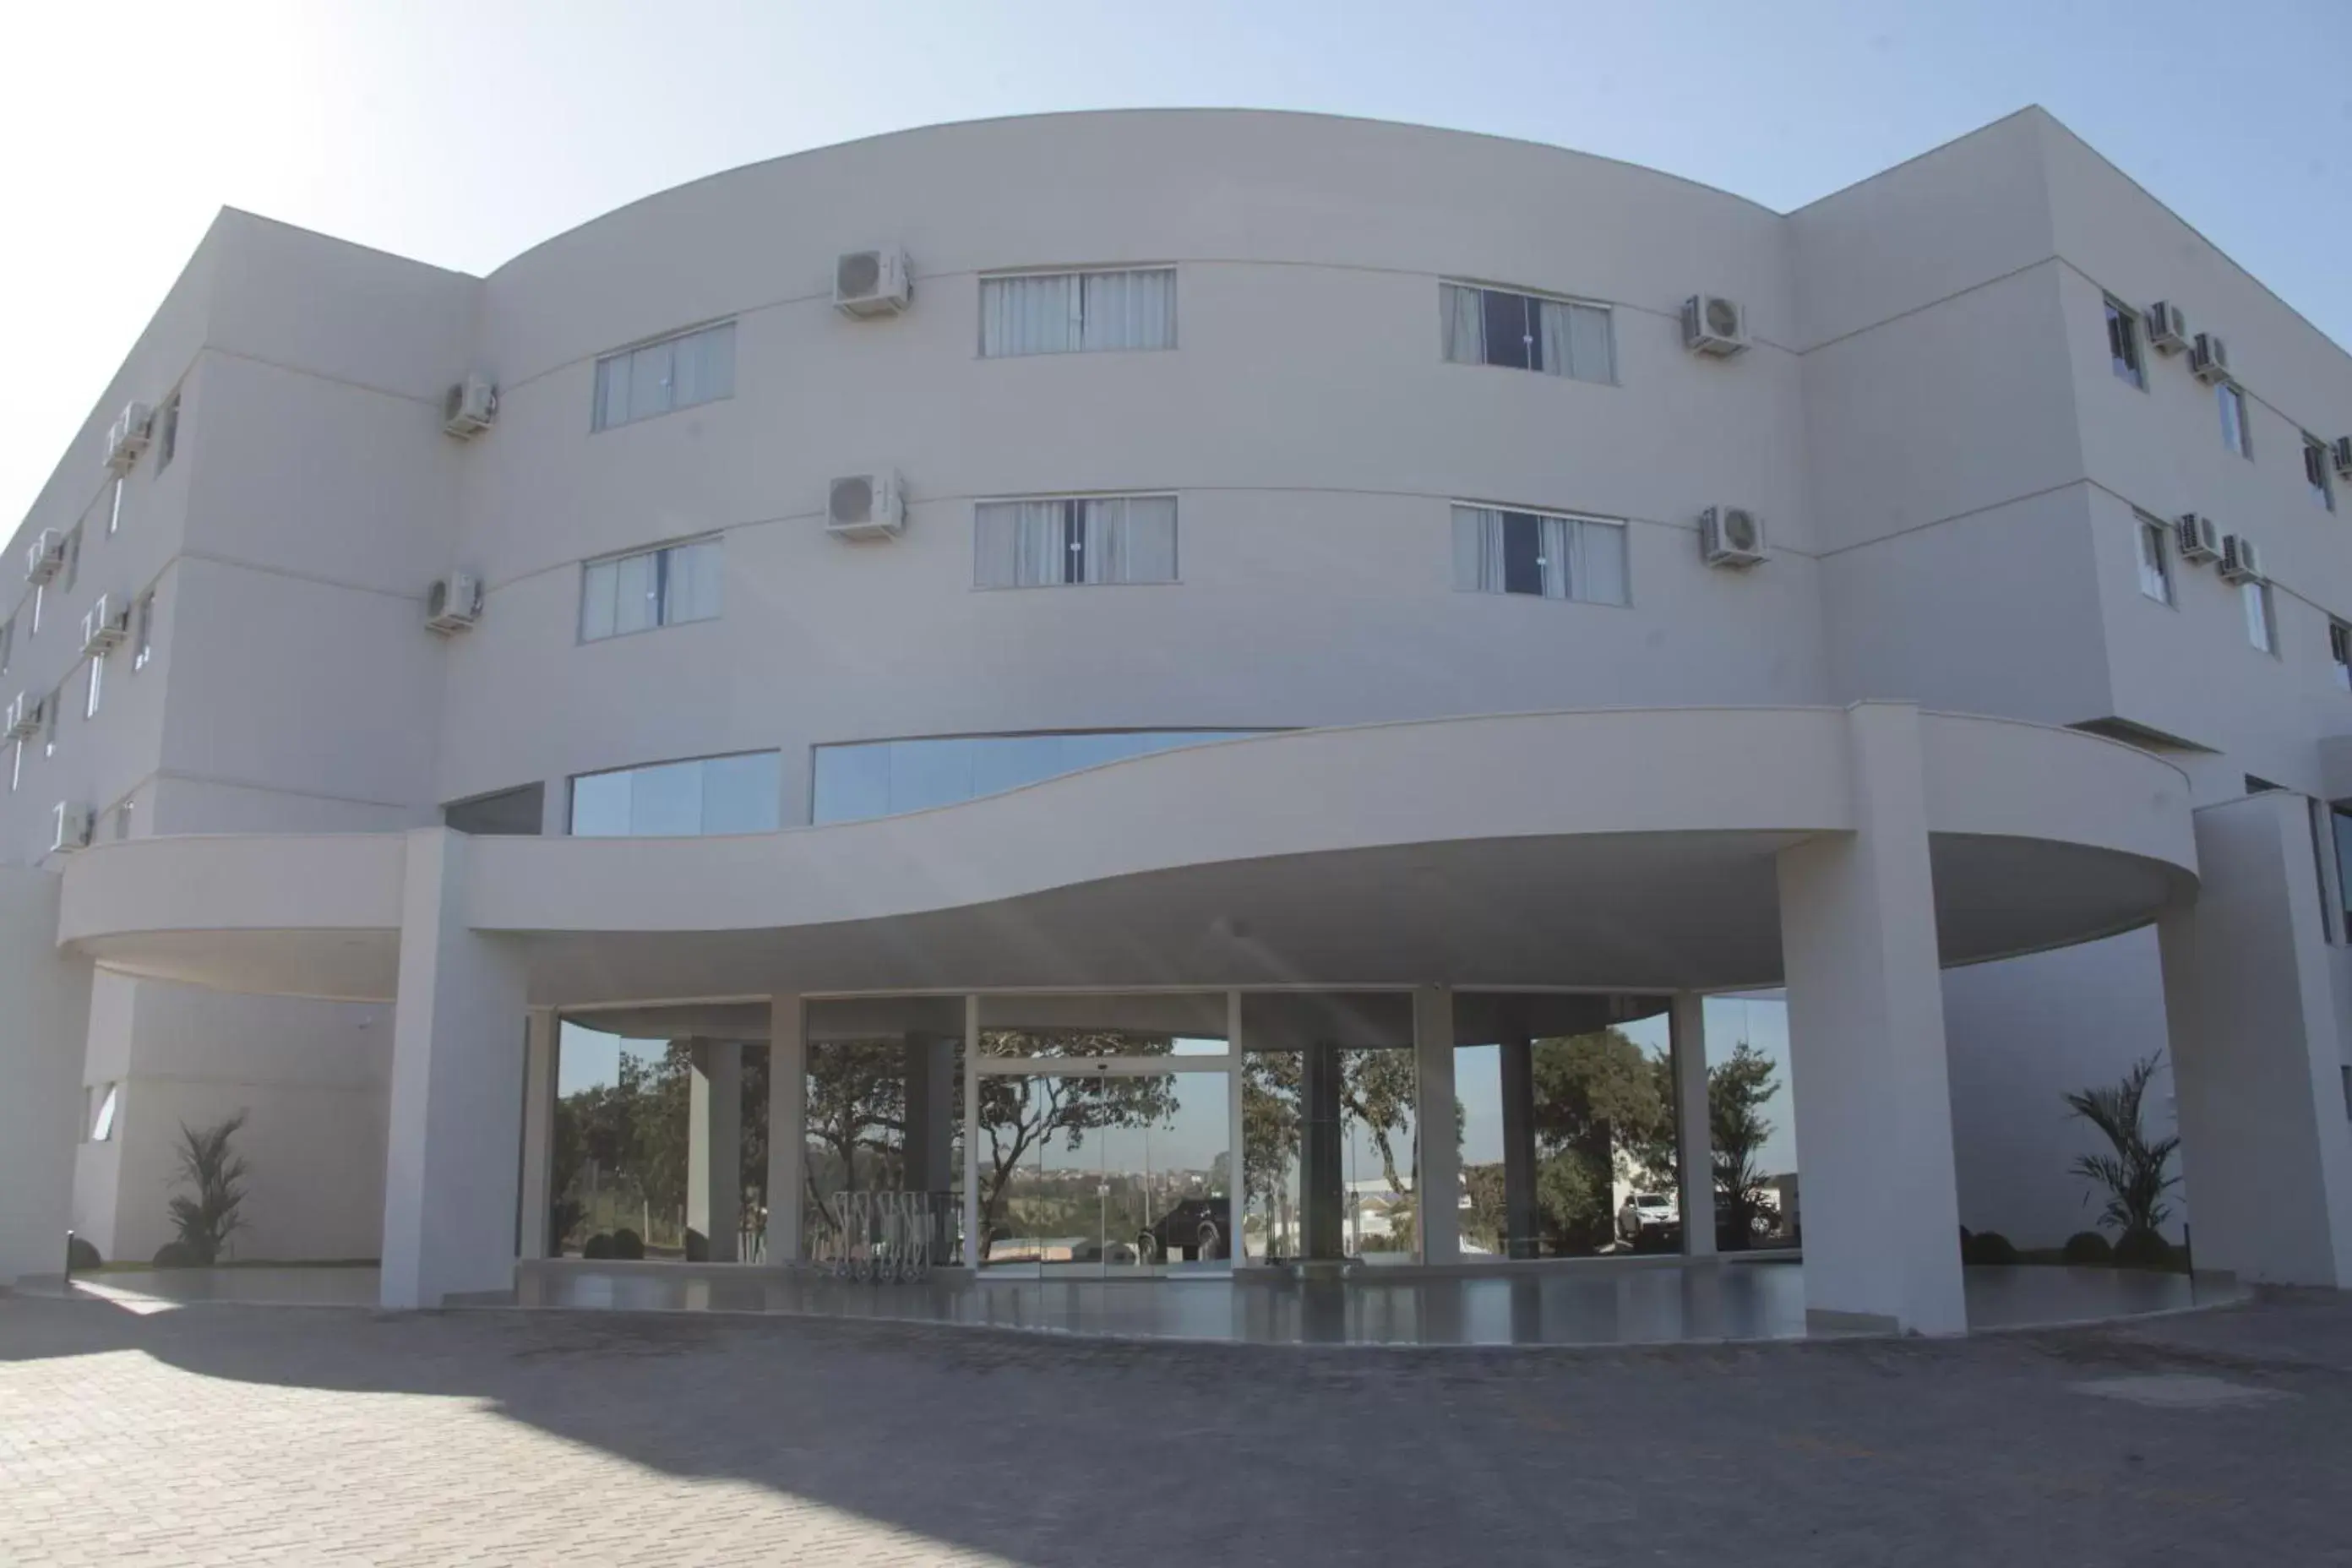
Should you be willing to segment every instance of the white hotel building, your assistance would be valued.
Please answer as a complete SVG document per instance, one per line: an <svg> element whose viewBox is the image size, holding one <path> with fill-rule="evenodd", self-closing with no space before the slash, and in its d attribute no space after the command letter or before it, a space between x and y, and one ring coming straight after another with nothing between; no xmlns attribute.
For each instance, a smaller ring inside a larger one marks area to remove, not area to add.
<svg viewBox="0 0 2352 1568"><path fill-rule="evenodd" d="M1061 1076L1207 1073L1241 1147L1244 1051L1407 1050L1423 1123L1453 1100L1457 1050L1501 1047L1513 1205L1533 1189L1510 1083L1531 1039L1670 1018L1685 1149L1704 1121L1696 1026L1706 994L1785 987L1809 1306L1933 1332L1962 1327L1959 1225L2051 1246L2086 1225L2060 1095L2165 1050L2199 1264L2260 1279L2352 1284L2352 970L2336 806L2352 785L2352 358L2047 115L2032 109L1790 214L1613 161L1475 135L1295 114L1140 111L1015 119L893 134L743 168L641 200L473 278L224 211L14 535L0 609L8 787L0 796L0 1276L55 1272L68 1224L113 1258L160 1246L177 1128L247 1110L248 1257L381 1258L387 1305L500 1289L546 1251L558 1020L699 1043L697 1107L769 1051L768 1261L803 1247L803 1054L828 1039L905 1039L910 1178L982 1218L957 1128L1020 1058L959 1066L985 1030L1087 1027L1181 1039L1183 1054L1054 1060ZM718 1165L739 1130L697 1109L697 1221L731 1237ZM1432 1205L1413 1240L1425 1266L1461 1258L1458 1215ZM1420 1138L1416 1179L1453 1187L1456 1149ZM1686 1247L1706 1250L1704 1174L1684 1184Z"/></svg>

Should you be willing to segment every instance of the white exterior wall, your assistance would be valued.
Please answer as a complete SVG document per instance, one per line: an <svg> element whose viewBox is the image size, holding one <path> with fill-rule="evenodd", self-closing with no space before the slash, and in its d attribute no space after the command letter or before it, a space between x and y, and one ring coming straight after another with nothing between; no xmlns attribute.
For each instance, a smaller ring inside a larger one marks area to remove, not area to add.
<svg viewBox="0 0 2352 1568"><path fill-rule="evenodd" d="M2352 611L2352 559L2303 493L2293 434L2352 430L2352 362L2039 110L2030 110L1789 216L1629 165L1491 138L1304 116L1159 111L1007 121L908 132L745 168L647 198L471 279L245 216L224 214L26 521L63 528L97 506L99 443L121 401L184 388L179 456L132 471L119 535L87 541L79 581L0 678L8 692L68 684L63 747L0 802L0 860L37 861L55 801L134 802L131 834L394 831L435 823L439 803L542 780L555 827L572 773L749 748L783 752L782 821L807 820L811 746L845 740L1045 729L1306 726L1538 709L1901 700L2063 723L2116 719L2179 737L2200 799L2226 798L2247 773L2317 792L2316 742L2352 714L2326 664L2326 611ZM2152 1044L2147 942L1947 975L1962 1221L2053 1241L2078 1140L2049 1091L2108 1079ZM1094 489L1176 491L1181 584L1072 593L971 588L974 498ZM1170 353L978 358L979 275L992 268L1174 264L1179 346ZM1448 502L1458 498L1629 520L1630 608L1454 593ZM353 1009L236 998L172 1044L213 1081L378 1099L386 1070ZM1441 362L1438 280L1458 278L1612 304L1620 385ZM717 531L726 539L719 620L581 647L575 630L583 558ZM2165 296L2226 337L2254 405L2254 463L2221 451L2210 391L2154 355L2146 395L2107 374L2099 289L2143 305ZM600 434L589 429L595 357L640 339L724 317L738 323L733 398ZM2259 538L2277 582L2282 660L2247 647L2236 595L2205 570L2179 570L2178 608L2138 595L2130 507L2168 517L2193 507ZM134 677L118 653L99 719L82 722L68 639L90 597L158 584L157 660ZM850 547L823 535L826 479L881 463L900 472L912 502L903 539ZM896 240L913 255L917 302L902 319L847 321L826 294L836 252ZM1685 354L1673 312L1700 289L1742 300L1758 346L1727 363ZM1728 502L1765 516L1774 558L1748 574L1712 572L1696 559L1696 513ZM446 642L418 626L426 584L458 564L488 583L484 624ZM184 999L129 986L91 1029L88 1078ZM84 1152L83 1202L121 1217L151 1208L129 1134L112 1160ZM498 426L467 444L439 433L439 393L467 371L500 383ZM366 1226L274 1233L341 1254ZM2132 999L2101 1017L2074 1001L2126 979ZM298 1068L268 1041L339 1041Z"/></svg>
<svg viewBox="0 0 2352 1568"><path fill-rule="evenodd" d="M0 1289L26 1276L60 1273L65 1267L76 1127L82 1112L74 1069L90 1005L89 965L60 954L55 945L58 879L15 867L0 867L0 998L6 998L7 1026L0 1031L0 1068L7 1088L0 1096Z"/></svg>

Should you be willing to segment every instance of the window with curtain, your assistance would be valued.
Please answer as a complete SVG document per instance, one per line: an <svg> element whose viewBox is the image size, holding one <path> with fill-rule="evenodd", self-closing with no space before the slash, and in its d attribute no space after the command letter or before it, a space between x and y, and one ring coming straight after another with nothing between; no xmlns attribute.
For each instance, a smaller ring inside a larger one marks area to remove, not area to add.
<svg viewBox="0 0 2352 1568"><path fill-rule="evenodd" d="M2137 316L2129 308L2109 297L2105 303L2105 324L2113 374L2145 391L2147 384L2140 346Z"/></svg>
<svg viewBox="0 0 2352 1568"><path fill-rule="evenodd" d="M780 825L781 752L772 751L733 754L578 775L571 781L570 834L580 837L688 837L774 832Z"/></svg>
<svg viewBox="0 0 2352 1568"><path fill-rule="evenodd" d="M2307 489L2313 500L2323 510L2336 510L2336 502L2329 473L2330 458L2326 443L2306 433L2304 437L2303 458Z"/></svg>
<svg viewBox="0 0 2352 1568"><path fill-rule="evenodd" d="M2140 588L2144 595L2163 604L2171 605L2174 601L2169 562L2170 526L2161 521L2141 515L2138 519L2139 571Z"/></svg>
<svg viewBox="0 0 2352 1568"><path fill-rule="evenodd" d="M982 502L975 511L975 585L982 588L1176 582L1177 578L1176 498L1172 496L1116 496Z"/></svg>
<svg viewBox="0 0 2352 1568"><path fill-rule="evenodd" d="M719 618L721 606L722 543L714 537L589 563L583 568L580 625L580 640L593 641L677 624Z"/></svg>
<svg viewBox="0 0 2352 1568"><path fill-rule="evenodd" d="M1457 505L1453 510L1454 584L1459 591L1519 595L1620 605L1631 604L1626 524L1610 520Z"/></svg>
<svg viewBox="0 0 2352 1568"><path fill-rule="evenodd" d="M2217 384L2216 395L2222 437L2226 448L2244 458L2252 458L2251 433L2244 396L2240 388L2227 381Z"/></svg>
<svg viewBox="0 0 2352 1568"><path fill-rule="evenodd" d="M731 320L602 357L597 363L592 430L600 431L734 395L735 324Z"/></svg>
<svg viewBox="0 0 2352 1568"><path fill-rule="evenodd" d="M1601 384L1615 383L1612 313L1608 307L1446 282L1441 285L1443 353L1448 362L1522 369Z"/></svg>
<svg viewBox="0 0 2352 1568"><path fill-rule="evenodd" d="M2276 658L2278 653L2274 608L2269 584L2259 581L2249 581L2240 586L2250 646Z"/></svg>
<svg viewBox="0 0 2352 1568"><path fill-rule="evenodd" d="M1098 271L1033 274L982 279L982 356L1001 357L1066 353L1172 349L1175 345L1175 270L1171 267Z"/></svg>

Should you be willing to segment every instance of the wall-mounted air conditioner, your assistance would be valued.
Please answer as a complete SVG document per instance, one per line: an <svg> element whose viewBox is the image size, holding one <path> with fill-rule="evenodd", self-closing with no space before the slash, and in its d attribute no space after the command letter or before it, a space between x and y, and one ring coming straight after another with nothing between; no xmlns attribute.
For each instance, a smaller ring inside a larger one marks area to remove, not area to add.
<svg viewBox="0 0 2352 1568"><path fill-rule="evenodd" d="M26 740L37 733L42 725L44 718L42 702L25 693L20 693L6 706L5 733L7 740Z"/></svg>
<svg viewBox="0 0 2352 1568"><path fill-rule="evenodd" d="M2336 438L2331 447L2333 465L2338 476L2352 479L2352 434Z"/></svg>
<svg viewBox="0 0 2352 1568"><path fill-rule="evenodd" d="M905 252L894 245L843 253L837 258L833 300L838 310L856 318L900 313L911 303L911 271Z"/></svg>
<svg viewBox="0 0 2352 1568"><path fill-rule="evenodd" d="M2220 537L2213 521L2206 515L2192 512L2181 514L2175 526L2177 552L2182 560L2189 562L2205 562L2218 559L2221 553Z"/></svg>
<svg viewBox="0 0 2352 1568"><path fill-rule="evenodd" d="M466 439L488 428L495 421L498 405L498 389L494 384L483 376L469 376L447 388L444 404L444 431L451 436Z"/></svg>
<svg viewBox="0 0 2352 1568"><path fill-rule="evenodd" d="M1688 298L1682 308L1682 324L1685 347L1690 352L1718 356L1736 355L1749 347L1742 306L1728 298L1701 294Z"/></svg>
<svg viewBox="0 0 2352 1568"><path fill-rule="evenodd" d="M2200 332L2196 334L2190 348L2189 367L2198 379L2209 384L2214 384L2230 380L2229 363L2224 342L2219 335Z"/></svg>
<svg viewBox="0 0 2352 1568"><path fill-rule="evenodd" d="M61 853L73 851L88 847L90 836L89 812L68 802L58 802L53 811L53 835L49 853Z"/></svg>
<svg viewBox="0 0 2352 1568"><path fill-rule="evenodd" d="M2189 346L2189 336L2185 316L2179 307L2168 301L2159 300L2148 309L2146 322L2148 343L2158 352L2167 354L2178 353Z"/></svg>
<svg viewBox="0 0 2352 1568"><path fill-rule="evenodd" d="M1700 535L1703 558L1710 566L1743 568L1762 562L1766 557L1764 532L1760 520L1752 510L1732 507L1709 507L1700 516Z"/></svg>
<svg viewBox="0 0 2352 1568"><path fill-rule="evenodd" d="M129 634L130 611L127 606L117 613L112 606L110 595L100 595L83 618L81 625L81 652L84 657L100 657L125 641Z"/></svg>
<svg viewBox="0 0 2352 1568"><path fill-rule="evenodd" d="M147 404L134 401L129 405L110 428L105 466L109 472L119 476L128 471L149 444L152 414Z"/></svg>
<svg viewBox="0 0 2352 1568"><path fill-rule="evenodd" d="M45 585L56 577L65 563L67 546L64 534L56 529L43 529L28 542L26 573L28 583Z"/></svg>
<svg viewBox="0 0 2352 1568"><path fill-rule="evenodd" d="M2259 553L2252 541L2242 535L2230 534L2223 538L2219 571L2224 581L2240 584L2263 580Z"/></svg>
<svg viewBox="0 0 2352 1568"><path fill-rule="evenodd" d="M446 636L473 627L481 616L484 604L484 589L478 577L473 574L458 570L433 584L427 597L426 628Z"/></svg>
<svg viewBox="0 0 2352 1568"><path fill-rule="evenodd" d="M835 537L851 540L873 540L898 536L904 527L904 504L898 475L887 470L834 479L829 489L827 531Z"/></svg>

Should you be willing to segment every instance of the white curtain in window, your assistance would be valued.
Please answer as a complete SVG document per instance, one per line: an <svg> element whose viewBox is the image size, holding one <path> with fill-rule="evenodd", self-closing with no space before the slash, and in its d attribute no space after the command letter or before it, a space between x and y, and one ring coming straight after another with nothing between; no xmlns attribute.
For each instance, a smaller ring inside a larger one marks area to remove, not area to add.
<svg viewBox="0 0 2352 1568"><path fill-rule="evenodd" d="M675 344L675 407L683 407L733 396L735 325L731 321L683 336Z"/></svg>
<svg viewBox="0 0 2352 1568"><path fill-rule="evenodd" d="M975 509L975 584L988 588L1062 584L1067 577L1069 554L1065 527L1067 503L1059 500L987 502Z"/></svg>
<svg viewBox="0 0 2352 1568"><path fill-rule="evenodd" d="M598 362L594 428L601 430L625 423L629 417L629 368L632 355L617 354Z"/></svg>
<svg viewBox="0 0 2352 1568"><path fill-rule="evenodd" d="M1584 520L1576 524L1578 551L1573 581L1574 597L1591 603L1623 605L1630 603L1627 531L1623 524Z"/></svg>
<svg viewBox="0 0 2352 1568"><path fill-rule="evenodd" d="M1083 526L1084 581L1096 584L1127 582L1127 500L1123 498L1097 498L1079 501Z"/></svg>
<svg viewBox="0 0 2352 1568"><path fill-rule="evenodd" d="M612 563L615 576L614 616L614 629L616 636L648 629L659 624L658 575L655 552L621 558Z"/></svg>
<svg viewBox="0 0 2352 1568"><path fill-rule="evenodd" d="M1177 578L1177 500L1171 496L1129 498L1126 504L1125 580L1136 583L1174 582Z"/></svg>
<svg viewBox="0 0 2352 1568"><path fill-rule="evenodd" d="M1085 274L1081 279L1081 348L1087 351L1156 350L1174 347L1175 273L1172 268Z"/></svg>
<svg viewBox="0 0 2352 1568"><path fill-rule="evenodd" d="M1444 358L1451 363L1484 363L1482 290L1451 283L1441 285L1441 308Z"/></svg>
<svg viewBox="0 0 2352 1568"><path fill-rule="evenodd" d="M715 539L670 548L665 574L662 625L716 618L720 615L721 543Z"/></svg>
<svg viewBox="0 0 2352 1568"><path fill-rule="evenodd" d="M1495 510L1456 506L1454 510L1454 584L1459 591L1499 593L1504 589L1503 525L1501 513Z"/></svg>
<svg viewBox="0 0 2352 1568"><path fill-rule="evenodd" d="M591 563L585 567L583 579L580 636L583 641L605 639L614 635L617 563L610 561Z"/></svg>
<svg viewBox="0 0 2352 1568"><path fill-rule="evenodd" d="M1572 533L1574 525L1570 520L1553 517L1538 517L1539 546L1538 563L1541 569L1542 596L1562 600L1570 596Z"/></svg>
<svg viewBox="0 0 2352 1568"><path fill-rule="evenodd" d="M1610 313L1606 309L1551 300L1538 300L1543 342L1543 367L1549 374L1599 383L1613 382Z"/></svg>
<svg viewBox="0 0 2352 1568"><path fill-rule="evenodd" d="M1078 274L1063 274L984 279L982 285L982 356L995 357L1070 352L1079 346L1081 299Z"/></svg>
<svg viewBox="0 0 2352 1568"><path fill-rule="evenodd" d="M674 408L674 342L665 342L637 349L630 356L628 419L636 420L665 414Z"/></svg>

